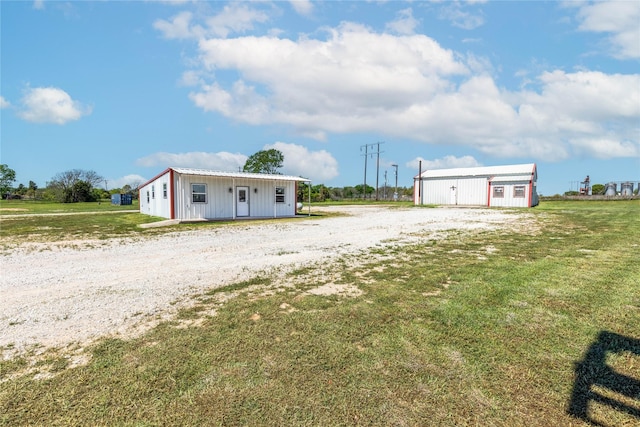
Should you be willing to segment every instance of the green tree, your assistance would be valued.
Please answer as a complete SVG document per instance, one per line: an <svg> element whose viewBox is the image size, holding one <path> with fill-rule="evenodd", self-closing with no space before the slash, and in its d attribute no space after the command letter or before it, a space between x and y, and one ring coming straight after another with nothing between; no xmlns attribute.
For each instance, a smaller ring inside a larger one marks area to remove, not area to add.
<svg viewBox="0 0 640 427"><path fill-rule="evenodd" d="M10 168L5 164L0 164L0 196L6 196L8 198L12 189L12 186L15 181L15 176L16 174L14 170Z"/></svg>
<svg viewBox="0 0 640 427"><path fill-rule="evenodd" d="M273 174L279 174L278 169L282 167L284 159L284 155L278 149L270 149L268 150L262 150L250 156L247 160L243 168L244 172Z"/></svg>
<svg viewBox="0 0 640 427"><path fill-rule="evenodd" d="M605 188L606 187L602 184L595 184L591 187L591 191L592 195L599 195L604 194Z"/></svg>
<svg viewBox="0 0 640 427"><path fill-rule="evenodd" d="M29 184L27 192L27 196L32 198L36 198L36 196L38 188L37 184L33 181L29 181Z"/></svg>
<svg viewBox="0 0 640 427"><path fill-rule="evenodd" d="M375 188L371 186L367 185L366 186L366 196L371 197L371 195L375 192ZM354 186L356 193L356 194L363 195L363 190L364 186L361 184Z"/></svg>
<svg viewBox="0 0 640 427"><path fill-rule="evenodd" d="M104 180L95 171L86 171L78 169L74 169L68 171L62 172L53 177L49 183L48 188L53 194L55 199L61 202L66 203L85 201L93 201L92 191L95 185Z"/></svg>

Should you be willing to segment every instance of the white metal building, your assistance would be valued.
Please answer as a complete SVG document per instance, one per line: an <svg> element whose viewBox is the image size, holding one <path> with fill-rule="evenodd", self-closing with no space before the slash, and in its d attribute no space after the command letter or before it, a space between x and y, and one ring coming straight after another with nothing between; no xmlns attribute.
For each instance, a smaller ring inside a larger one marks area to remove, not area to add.
<svg viewBox="0 0 640 427"><path fill-rule="evenodd" d="M139 187L139 204L141 213L180 221L249 218L274 218L295 216L297 208L297 189L299 181L311 184L309 180L302 177L270 174L239 173L170 167Z"/></svg>
<svg viewBox="0 0 640 427"><path fill-rule="evenodd" d="M538 205L539 201L537 191L537 173L536 164L524 164L484 167L426 170L414 178L414 201L416 205L424 204L447 205L486 206L495 207L532 207Z"/></svg>

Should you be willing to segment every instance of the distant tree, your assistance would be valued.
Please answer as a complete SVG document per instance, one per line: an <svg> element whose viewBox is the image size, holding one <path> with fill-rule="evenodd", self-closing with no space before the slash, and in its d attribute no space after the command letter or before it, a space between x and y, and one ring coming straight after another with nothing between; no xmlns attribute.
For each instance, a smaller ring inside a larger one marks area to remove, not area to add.
<svg viewBox="0 0 640 427"><path fill-rule="evenodd" d="M605 188L606 187L602 184L594 184L593 186L592 184L591 191L592 195L599 195L604 194Z"/></svg>
<svg viewBox="0 0 640 427"><path fill-rule="evenodd" d="M262 150L250 156L247 160L243 168L244 172L273 174L279 174L278 169L282 167L284 159L284 155L278 149L270 149L268 150Z"/></svg>
<svg viewBox="0 0 640 427"><path fill-rule="evenodd" d="M15 181L15 176L16 174L14 170L10 168L5 164L0 164L0 197L4 196L8 198L12 189L12 186Z"/></svg>
<svg viewBox="0 0 640 427"><path fill-rule="evenodd" d="M15 194L17 194L21 196L23 196L25 195L27 191L27 187L25 187L21 182L21 185L20 183L16 189L15 187Z"/></svg>
<svg viewBox="0 0 640 427"><path fill-rule="evenodd" d="M364 195L369 197L375 192L375 188L371 186L367 185L366 186L366 192L362 190L364 188L362 184L359 184L354 187L356 192L356 194L361 195L366 194Z"/></svg>
<svg viewBox="0 0 640 427"><path fill-rule="evenodd" d="M346 198L351 199L357 197L357 191L354 187L350 186L347 186L343 188L343 197Z"/></svg>
<svg viewBox="0 0 640 427"><path fill-rule="evenodd" d="M96 201L93 197L92 191L95 185L103 180L95 171L86 171L78 169L74 169L68 171L62 172L53 177L47 188L54 194L54 198L60 202L67 203L91 201Z"/></svg>
<svg viewBox="0 0 640 427"><path fill-rule="evenodd" d="M27 192L27 196L32 198L36 198L38 188L37 184L33 181L29 181L28 189Z"/></svg>

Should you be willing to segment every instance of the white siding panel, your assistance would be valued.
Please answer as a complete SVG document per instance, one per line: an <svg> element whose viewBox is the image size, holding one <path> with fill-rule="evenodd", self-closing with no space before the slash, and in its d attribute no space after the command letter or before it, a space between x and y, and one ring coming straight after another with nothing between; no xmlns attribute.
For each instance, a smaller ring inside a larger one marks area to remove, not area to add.
<svg viewBox="0 0 640 427"><path fill-rule="evenodd" d="M457 205L470 205L474 206L483 205L487 205L488 197L487 199L488 183L487 178L482 177L478 178L459 178L457 188Z"/></svg>
<svg viewBox="0 0 640 427"><path fill-rule="evenodd" d="M480 178L451 178L447 179L439 178L423 180L423 187L424 193L422 198L424 204L450 205L487 205L487 190L488 184L486 178L482 177Z"/></svg>
<svg viewBox="0 0 640 427"><path fill-rule="evenodd" d="M139 196L140 198L140 212L146 214L166 218L170 218L170 204L171 200L170 195L170 173L168 172L149 182L144 186L140 188ZM167 184L167 198L163 198L163 184Z"/></svg>
<svg viewBox="0 0 640 427"><path fill-rule="evenodd" d="M492 187L491 195L490 206L495 207L529 207L530 186L530 182L505 182L503 181L498 183L492 184L491 189ZM504 186L504 197L500 198L493 197L493 188L497 186ZM524 197L514 197L514 191L516 186L524 186L525 190Z"/></svg>
<svg viewBox="0 0 640 427"><path fill-rule="evenodd" d="M248 187L249 218L291 217L296 215L296 181L273 181L269 180L231 177L199 176L176 173L176 218L183 220L214 219L233 219L236 215L236 187ZM206 203L193 203L191 184L206 184ZM275 191L275 187L285 187L285 203L275 203Z"/></svg>

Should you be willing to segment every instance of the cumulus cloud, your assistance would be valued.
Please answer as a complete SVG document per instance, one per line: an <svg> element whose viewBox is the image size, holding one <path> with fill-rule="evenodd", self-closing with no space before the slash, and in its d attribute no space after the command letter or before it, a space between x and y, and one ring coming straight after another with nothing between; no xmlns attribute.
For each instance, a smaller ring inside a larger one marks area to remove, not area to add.
<svg viewBox="0 0 640 427"><path fill-rule="evenodd" d="M80 119L82 116L90 114L92 110L91 107L85 106L78 101L72 99L70 95L61 89L53 87L41 87L37 88L28 88L22 100L22 109L18 115L25 120L37 123L52 123L61 125L71 121Z"/></svg>
<svg viewBox="0 0 640 427"><path fill-rule="evenodd" d="M483 166L472 156L467 156L457 157L452 155L448 155L440 159L428 160L421 157L418 157L406 163L406 167L411 169L418 170L420 165L420 160L422 163L422 170L444 169L453 168L462 168Z"/></svg>
<svg viewBox="0 0 640 427"><path fill-rule="evenodd" d="M609 34L607 41L610 47L607 51L613 56L620 59L635 59L640 58L640 3L633 1L616 1L581 3L577 17L580 21L579 30L584 31Z"/></svg>
<svg viewBox="0 0 640 427"><path fill-rule="evenodd" d="M528 84L514 92L499 86L494 79L492 65L488 59L450 51L425 35L400 35L376 32L365 26L344 21L314 38L308 35L293 39L272 36L212 37L199 39L196 67L184 74L183 81L193 87L188 97L201 109L222 115L238 122L256 125L283 125L292 127L298 134L324 141L329 134L368 133L438 144L467 146L493 156L561 161L579 153L606 158L637 155L638 150L638 119L640 115L640 74L609 74L586 70L571 72L553 70L527 76ZM615 141L614 149L596 149L607 141Z"/></svg>
<svg viewBox="0 0 640 427"><path fill-rule="evenodd" d="M407 8L399 11L396 15L396 19L386 24L386 29L391 32L404 35L410 35L414 33L419 21L413 17L413 13L411 8Z"/></svg>
<svg viewBox="0 0 640 427"><path fill-rule="evenodd" d="M298 14L306 16L311 15L313 11L313 5L311 1L309 0L290 0L290 3L293 8Z"/></svg>
<svg viewBox="0 0 640 427"><path fill-rule="evenodd" d="M222 171L236 171L244 166L248 156L240 153L219 152L215 153L207 152L195 152L177 153L159 152L136 160L137 165L145 167L154 167L158 166L163 168L172 167L198 168Z"/></svg>
<svg viewBox="0 0 640 427"><path fill-rule="evenodd" d="M10 102L5 99L4 97L0 96L0 109L8 108L11 106Z"/></svg>
<svg viewBox="0 0 640 427"><path fill-rule="evenodd" d="M283 153L284 158L283 167L283 173L293 175L303 176L316 182L320 182L334 178L339 175L338 168L338 164L335 158L327 150L311 151L302 145L280 142L264 146L264 150L275 149Z"/></svg>
<svg viewBox="0 0 640 427"><path fill-rule="evenodd" d="M133 188L136 188L147 181L148 179L136 174L131 174L118 178L113 178L107 179L107 185L109 189L120 188L125 187L123 186L128 185Z"/></svg>
<svg viewBox="0 0 640 427"><path fill-rule="evenodd" d="M248 5L243 3L238 2L227 5L217 14L206 18L204 24L200 24L194 23L195 17L192 12L187 11L181 12L174 16L169 21L160 19L155 21L153 26L163 34L165 38L172 39L199 39L203 37L226 37L233 33L242 33L254 29L254 24L266 22L269 19L267 14Z"/></svg>
<svg viewBox="0 0 640 427"><path fill-rule="evenodd" d="M473 13L465 8L458 2L450 2L440 10L440 19L446 20L450 21L453 26L467 30L472 30L481 26L484 25L484 17L481 12Z"/></svg>

